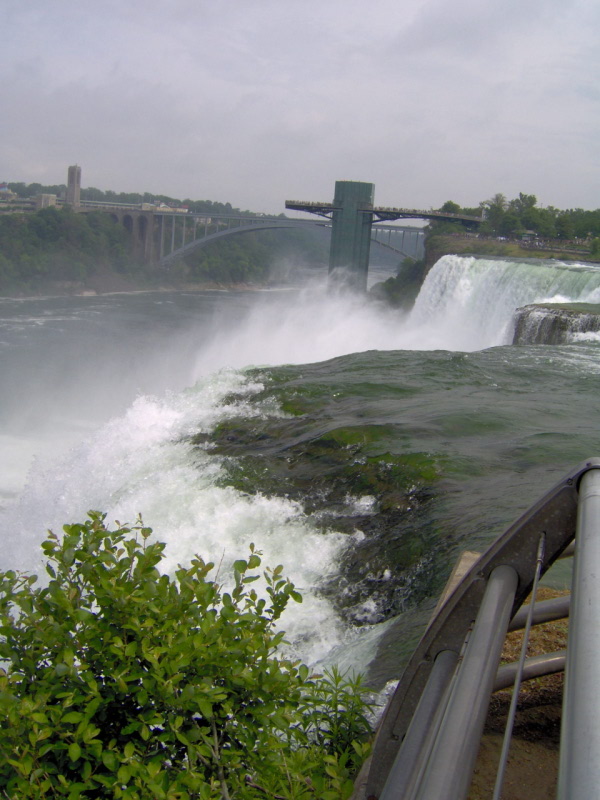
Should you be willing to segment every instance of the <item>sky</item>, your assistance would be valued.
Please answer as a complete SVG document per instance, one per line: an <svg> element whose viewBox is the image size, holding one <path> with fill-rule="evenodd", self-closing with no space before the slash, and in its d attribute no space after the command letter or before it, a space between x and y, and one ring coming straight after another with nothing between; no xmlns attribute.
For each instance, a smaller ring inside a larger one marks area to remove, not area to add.
<svg viewBox="0 0 600 800"><path fill-rule="evenodd" d="M0 181L65 183L68 165L78 163L82 169L82 186L224 202L257 212L282 213L286 199L332 201L336 179L374 182L376 205L431 209L451 200L472 207L500 192L511 198L522 192L536 195L541 206L600 208L600 2L594 0L239 0L0 0Z"/></svg>

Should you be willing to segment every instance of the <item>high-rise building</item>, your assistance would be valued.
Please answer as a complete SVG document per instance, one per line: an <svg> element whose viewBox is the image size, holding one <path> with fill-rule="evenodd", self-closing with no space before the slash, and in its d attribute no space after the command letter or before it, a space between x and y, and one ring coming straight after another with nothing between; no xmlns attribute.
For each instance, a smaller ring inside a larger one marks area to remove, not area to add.
<svg viewBox="0 0 600 800"><path fill-rule="evenodd" d="M66 203L75 206L79 206L80 202L81 170L81 166L76 165L68 167L68 179L66 197Z"/></svg>

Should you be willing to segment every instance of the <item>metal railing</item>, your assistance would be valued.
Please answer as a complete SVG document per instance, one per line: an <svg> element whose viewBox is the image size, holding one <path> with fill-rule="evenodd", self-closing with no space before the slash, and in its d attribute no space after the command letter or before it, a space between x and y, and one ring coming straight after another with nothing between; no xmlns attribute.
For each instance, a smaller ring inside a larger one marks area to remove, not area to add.
<svg viewBox="0 0 600 800"><path fill-rule="evenodd" d="M593 457L573 470L502 535L475 563L432 620L405 671L380 723L368 776L357 794L382 800L463 800L467 797L492 692L534 677L563 669L566 659L558 793L558 800L591 800L598 797L600 782L600 594L600 459ZM567 651L525 660L523 651L521 662L498 668L506 632L570 615ZM568 597L527 606L522 604L540 577L576 540L571 603ZM503 763L494 797L499 797Z"/></svg>

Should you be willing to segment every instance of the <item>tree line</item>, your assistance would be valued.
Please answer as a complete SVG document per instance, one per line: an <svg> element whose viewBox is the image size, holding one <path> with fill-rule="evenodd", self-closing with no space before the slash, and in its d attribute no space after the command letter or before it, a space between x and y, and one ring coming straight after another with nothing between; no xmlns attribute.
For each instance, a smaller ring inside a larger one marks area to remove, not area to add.
<svg viewBox="0 0 600 800"><path fill-rule="evenodd" d="M103 211L76 214L69 206L44 208L36 212L0 214L0 294L25 293L42 293L54 290L53 284L72 283L81 289L97 273L118 273L139 288L151 288L156 285L177 285L182 283L265 284L281 262L326 263L325 243L306 231L294 230L253 232L214 242L186 256L185 260L166 270L157 265L145 264L134 256L130 232ZM225 212L230 205L198 200L193 209L205 213ZM134 196L112 193L122 203ZM212 212L209 206L218 210Z"/></svg>
<svg viewBox="0 0 600 800"><path fill-rule="evenodd" d="M131 268L129 235L123 227L115 224L107 214L100 212L77 214L66 206L60 209L50 207L31 214L14 213L0 215L0 292L15 290L33 290L48 281L83 281L102 266L123 274Z"/></svg>
<svg viewBox="0 0 600 800"><path fill-rule="evenodd" d="M576 239L585 241L600 238L600 209L593 210L575 209L561 210L551 206L545 207L537 205L537 196L520 192L518 197L510 200L503 194L499 193L481 203L475 208L464 208L452 201L448 201L438 210L453 213L460 213L485 217L484 221L479 227L479 232L486 235L514 237L532 233L544 239L556 239L572 241ZM442 226L457 225L453 223L434 223L433 227L438 233Z"/></svg>

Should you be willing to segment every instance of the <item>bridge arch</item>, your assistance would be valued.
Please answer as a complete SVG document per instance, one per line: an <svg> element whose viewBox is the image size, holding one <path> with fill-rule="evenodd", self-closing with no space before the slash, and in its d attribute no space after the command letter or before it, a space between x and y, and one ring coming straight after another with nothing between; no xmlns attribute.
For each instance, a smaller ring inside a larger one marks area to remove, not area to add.
<svg viewBox="0 0 600 800"><path fill-rule="evenodd" d="M133 217L129 214L124 214L122 218L122 223L126 230L133 236L134 228Z"/></svg>
<svg viewBox="0 0 600 800"><path fill-rule="evenodd" d="M290 229L302 229L309 230L317 228L331 228L331 222L327 220L320 221L308 220L270 220L262 222L254 222L250 224L243 224L230 228L206 235L174 250L160 259L161 266L166 266L202 248L208 244L224 237L267 230ZM399 255L412 257L412 253L408 252L404 249L404 241L399 247L389 241L385 242L377 238L378 230L374 225L372 243L386 250L390 250ZM413 230L417 233L417 229Z"/></svg>
<svg viewBox="0 0 600 800"><path fill-rule="evenodd" d="M166 266L188 255L210 243L223 237L260 231L278 229L309 229L330 227L330 223L326 221L320 222L301 220L273 220L257 223L240 225L210 234L195 240L177 249L160 259L160 264Z"/></svg>

